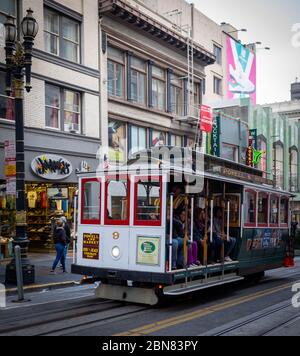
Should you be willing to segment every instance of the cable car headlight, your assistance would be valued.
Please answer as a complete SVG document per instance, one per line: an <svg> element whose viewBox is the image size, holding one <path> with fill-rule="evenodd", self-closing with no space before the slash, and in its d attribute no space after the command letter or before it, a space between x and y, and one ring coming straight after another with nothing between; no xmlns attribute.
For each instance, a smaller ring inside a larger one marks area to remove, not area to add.
<svg viewBox="0 0 300 356"><path fill-rule="evenodd" d="M116 246L116 247L113 248L111 254L112 252L112 257L116 259L119 259L121 254L120 248Z"/></svg>

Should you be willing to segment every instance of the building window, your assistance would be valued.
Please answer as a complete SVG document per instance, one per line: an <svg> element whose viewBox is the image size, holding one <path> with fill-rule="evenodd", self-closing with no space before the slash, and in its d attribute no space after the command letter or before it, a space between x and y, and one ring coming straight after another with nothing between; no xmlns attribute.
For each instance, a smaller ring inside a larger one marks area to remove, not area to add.
<svg viewBox="0 0 300 356"><path fill-rule="evenodd" d="M131 93L132 101L142 105L146 105L146 87L147 79L146 62L142 60L135 57L132 58L131 69Z"/></svg>
<svg viewBox="0 0 300 356"><path fill-rule="evenodd" d="M162 132L157 131L153 131L152 134L152 138L151 147L165 146L166 144L166 134Z"/></svg>
<svg viewBox="0 0 300 356"><path fill-rule="evenodd" d="M68 90L64 90L64 131L69 132L74 132L79 133L80 131L80 124L81 118L80 120L81 115L80 110L81 104L80 106L81 97L80 93Z"/></svg>
<svg viewBox="0 0 300 356"><path fill-rule="evenodd" d="M291 149L290 152L290 191L294 193L297 192L298 192L298 151L295 149Z"/></svg>
<svg viewBox="0 0 300 356"><path fill-rule="evenodd" d="M171 75L171 107L172 113L176 114L177 116L181 116L183 113L183 96L182 79L175 75Z"/></svg>
<svg viewBox="0 0 300 356"><path fill-rule="evenodd" d="M222 95L222 79L218 78L219 77L214 77L214 94L221 95Z"/></svg>
<svg viewBox="0 0 300 356"><path fill-rule="evenodd" d="M127 137L126 132L126 124L123 123L119 121L118 121L113 120L109 121L109 130L108 134L109 144L109 163L113 164L125 163L126 159L126 151L127 153L126 145L126 141Z"/></svg>
<svg viewBox="0 0 300 356"><path fill-rule="evenodd" d="M257 168L263 172L263 177L266 178L267 178L267 142L265 138L263 137L259 137L258 140L258 150L264 152L260 161Z"/></svg>
<svg viewBox="0 0 300 356"><path fill-rule="evenodd" d="M108 50L108 94L115 97L124 98L125 96L125 79L124 81L125 75L125 56L124 52L115 48L109 47Z"/></svg>
<svg viewBox="0 0 300 356"><path fill-rule="evenodd" d="M234 162L238 162L238 159L239 147L232 145L224 143L222 145L222 158Z"/></svg>
<svg viewBox="0 0 300 356"><path fill-rule="evenodd" d="M59 130L62 130L66 132L77 133L81 132L81 93L58 87L48 84L46 84L46 127Z"/></svg>
<svg viewBox="0 0 300 356"><path fill-rule="evenodd" d="M278 143L274 145L274 177L276 185L276 188L281 189L283 189L284 185L284 149L282 143Z"/></svg>
<svg viewBox="0 0 300 356"><path fill-rule="evenodd" d="M155 66L153 66L152 71L152 102L153 108L163 111L167 110L166 109L166 82L165 71L162 69Z"/></svg>
<svg viewBox="0 0 300 356"><path fill-rule="evenodd" d="M16 0L1 0L0 3L0 23L3 24L6 22L6 16L9 15L16 16ZM1 28L0 30L1 32ZM3 29L4 31L4 28Z"/></svg>
<svg viewBox="0 0 300 356"><path fill-rule="evenodd" d="M147 138L146 140L147 131L146 129L141 127L135 126L131 126L130 129L131 141L131 145L130 149L131 153L133 153L141 151L147 148Z"/></svg>
<svg viewBox="0 0 300 356"><path fill-rule="evenodd" d="M216 63L220 65L222 65L222 48L218 47L220 46L214 45L214 54L216 58Z"/></svg>
<svg viewBox="0 0 300 356"><path fill-rule="evenodd" d="M60 14L46 8L45 7L44 14L44 33L45 51L54 55L59 56L65 59L78 63L80 62L80 23L76 21L61 15Z"/></svg>
<svg viewBox="0 0 300 356"><path fill-rule="evenodd" d="M5 72L0 72L0 119L6 119L4 120L14 121L15 117L15 113L14 98L12 97L8 97L5 92L6 86L6 81L5 76L6 76Z"/></svg>
<svg viewBox="0 0 300 356"><path fill-rule="evenodd" d="M182 136L175 135L171 135L171 146L174 147L182 147Z"/></svg>

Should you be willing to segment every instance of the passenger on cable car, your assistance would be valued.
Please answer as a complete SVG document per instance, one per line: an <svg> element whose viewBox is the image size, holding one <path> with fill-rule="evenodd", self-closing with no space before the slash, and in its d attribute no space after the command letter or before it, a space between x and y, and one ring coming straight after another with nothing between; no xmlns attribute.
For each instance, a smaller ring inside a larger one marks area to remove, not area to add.
<svg viewBox="0 0 300 356"><path fill-rule="evenodd" d="M215 253L215 258L216 262L220 262L221 260L222 237L223 215L223 211L221 207L216 207L214 208L213 229L213 234ZM232 262L232 260L230 256L234 249L237 241L236 238L230 237L229 236L229 241L227 241L227 237L225 234L225 242L224 240L225 247L225 254L224 261L227 262Z"/></svg>
<svg viewBox="0 0 300 356"><path fill-rule="evenodd" d="M194 242L195 240L198 244L200 250L200 248L204 249L205 229L205 224L206 212L205 210L200 208L196 208L195 210L194 217ZM209 239L207 240L208 246L208 256L207 256L209 264L213 264L213 259L212 255L213 249ZM207 234L211 233L210 232L210 221L208 221L207 227L208 229Z"/></svg>
<svg viewBox="0 0 300 356"><path fill-rule="evenodd" d="M182 210L183 211L185 208L185 198L183 194L183 190L180 185L175 185L172 190L174 197L173 204L174 216L179 216Z"/></svg>
<svg viewBox="0 0 300 356"><path fill-rule="evenodd" d="M183 266L184 254L183 256L184 239L180 233L181 231L181 225L177 218L173 217L173 231L172 252L172 270L176 270L178 268L182 268ZM168 245L170 241L170 209L168 206L167 213L167 229L166 233L168 241L167 240ZM169 249L166 250L169 252Z"/></svg>
<svg viewBox="0 0 300 356"><path fill-rule="evenodd" d="M198 259L198 243L195 241L191 242L191 220L186 221L186 212L182 211L179 216L179 219L175 218L178 220L178 224L180 227L180 232L181 236L185 237L185 232L186 222L187 224L189 241L187 242L189 243L188 248L188 266L194 267L196 266L200 266L201 264L199 260Z"/></svg>

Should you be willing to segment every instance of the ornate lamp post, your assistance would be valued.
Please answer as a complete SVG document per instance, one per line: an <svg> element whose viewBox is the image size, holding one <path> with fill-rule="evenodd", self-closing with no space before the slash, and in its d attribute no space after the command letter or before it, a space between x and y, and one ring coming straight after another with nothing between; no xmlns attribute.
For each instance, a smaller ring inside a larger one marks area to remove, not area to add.
<svg viewBox="0 0 300 356"><path fill-rule="evenodd" d="M5 49L6 55L6 94L11 97L12 89L14 89L15 99L15 124L16 146L16 236L14 242L14 246L21 246L23 278L25 284L34 283L35 276L34 273L34 267L29 262L27 255L29 242L26 235L26 216L25 193L25 163L24 140L24 86L29 94L31 90L31 80L32 52L34 40L38 32L38 24L33 16L33 12L30 8L21 23L21 28L23 35L23 45L17 38L17 29L13 17L9 16L5 24L6 34L6 45ZM15 260L13 259L6 269L6 283L16 283L16 271ZM25 87L24 84L24 74L26 79Z"/></svg>

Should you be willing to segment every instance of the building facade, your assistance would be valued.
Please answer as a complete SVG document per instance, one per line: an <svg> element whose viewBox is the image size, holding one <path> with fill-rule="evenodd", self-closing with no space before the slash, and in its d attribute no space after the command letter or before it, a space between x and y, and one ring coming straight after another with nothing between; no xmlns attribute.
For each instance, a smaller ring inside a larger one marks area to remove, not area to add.
<svg viewBox="0 0 300 356"><path fill-rule="evenodd" d="M99 67L98 2L93 0L76 0L46 1L25 0L21 1L11 0L3 0L0 4L0 160L0 234L3 239L14 235L14 212L13 177L8 177L9 172L4 158L15 139L15 128L14 99L6 97L5 88L5 75L4 24L7 14L17 17L17 5L24 17L28 8L32 8L39 25L39 32L35 41L32 74L32 90L29 94L25 93L24 107L25 125L25 171L27 206L28 234L31 248L42 249L49 248L52 244L50 220L58 211L63 212L71 222L74 212L73 198L78 188L76 172L83 169L97 169L96 153L100 145L100 103L99 84L100 78Z"/></svg>

